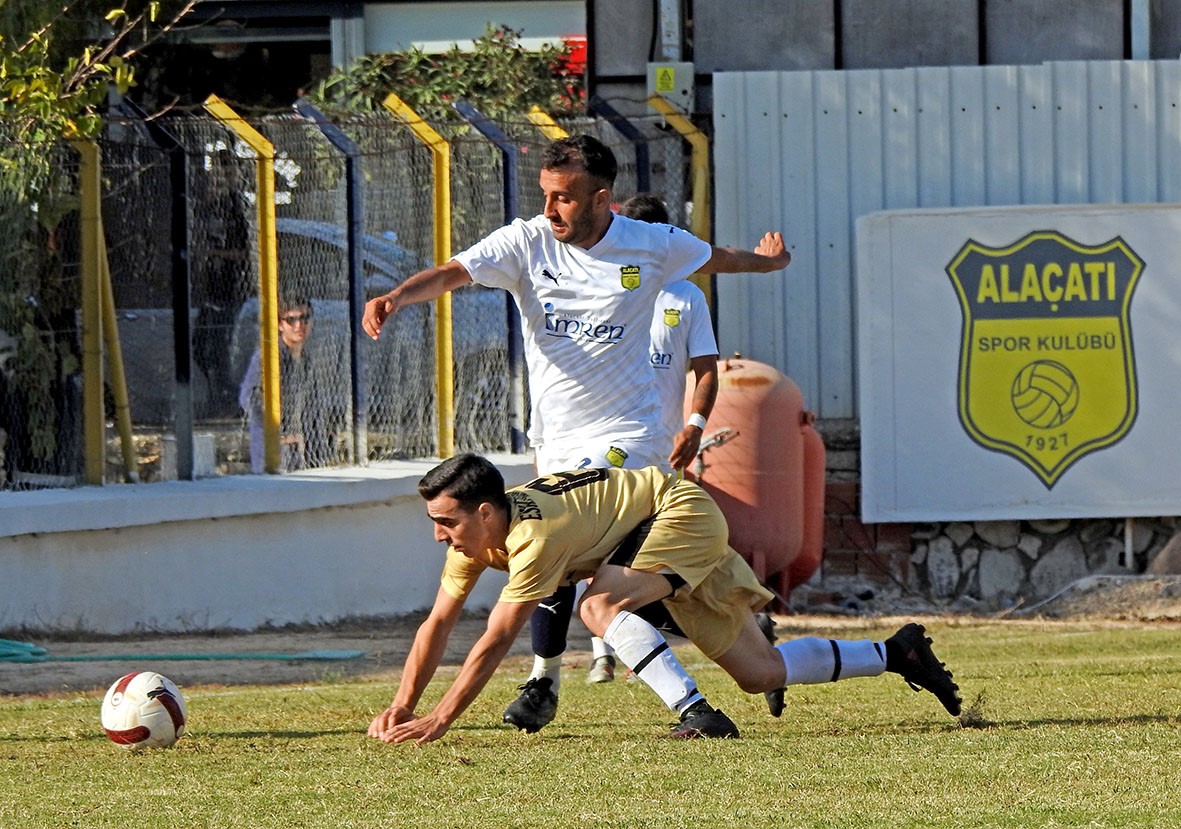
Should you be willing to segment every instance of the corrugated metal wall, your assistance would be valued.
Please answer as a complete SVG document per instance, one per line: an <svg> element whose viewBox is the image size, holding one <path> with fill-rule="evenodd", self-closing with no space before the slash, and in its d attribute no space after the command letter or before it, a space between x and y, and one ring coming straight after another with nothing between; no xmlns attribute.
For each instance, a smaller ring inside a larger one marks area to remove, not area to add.
<svg viewBox="0 0 1181 829"><path fill-rule="evenodd" d="M719 73L714 76L715 241L752 247L765 230L781 229L793 252L793 264L783 273L717 279L719 345L723 355L736 351L779 368L801 386L807 407L823 418L857 417L853 243L854 220L868 212L899 208L1023 204L1181 202L1181 62L1055 62L1038 66L955 67L844 71Z"/></svg>

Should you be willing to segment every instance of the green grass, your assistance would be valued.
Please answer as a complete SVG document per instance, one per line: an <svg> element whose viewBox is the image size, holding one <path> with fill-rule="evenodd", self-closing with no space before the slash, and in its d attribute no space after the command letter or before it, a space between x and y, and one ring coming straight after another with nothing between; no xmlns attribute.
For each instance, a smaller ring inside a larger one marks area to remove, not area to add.
<svg viewBox="0 0 1181 829"><path fill-rule="evenodd" d="M714 704L728 711L744 734L736 741L674 741L659 738L674 718L639 683L585 686L579 669L568 672L558 719L536 736L516 733L497 722L522 678L523 660L502 668L485 692L442 741L423 748L381 745L363 735L370 718L392 695L394 677L361 681L333 679L315 686L185 688L190 714L190 732L175 748L130 754L107 741L97 724L100 694L0 698L0 827L124 826L130 821L177 827L900 827L1181 827L1176 768L1181 749L1181 628L952 620L928 623L939 653L955 671L969 709L970 728L946 716L931 694L914 694L895 676L789 689L787 711L780 721L767 716L761 697L747 696L692 647L678 650ZM831 631L845 638L880 637L892 630L872 621ZM436 699L444 686L437 681L427 694Z"/></svg>

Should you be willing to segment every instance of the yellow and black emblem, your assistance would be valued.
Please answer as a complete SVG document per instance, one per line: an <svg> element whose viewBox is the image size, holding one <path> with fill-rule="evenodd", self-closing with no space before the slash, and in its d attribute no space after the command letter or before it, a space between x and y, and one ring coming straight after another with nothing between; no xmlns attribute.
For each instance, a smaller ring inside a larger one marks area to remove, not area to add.
<svg viewBox="0 0 1181 829"><path fill-rule="evenodd" d="M680 309L672 308L666 308L663 312L663 319L664 323L667 327L674 328L678 326L680 322L680 317L681 313Z"/></svg>
<svg viewBox="0 0 1181 829"><path fill-rule="evenodd" d="M632 291L640 287L641 282L640 275L640 267L633 265L625 265L620 267L621 277L621 286L628 290Z"/></svg>
<svg viewBox="0 0 1181 829"><path fill-rule="evenodd" d="M963 316L958 385L958 415L968 435L983 447L1013 456L1031 470L1049 490L1079 458L1117 443L1129 432L1137 415L1137 387L1129 311L1133 292L1145 264L1119 236L1098 246L1084 246L1055 231L1038 231L1002 248L991 248L969 239L946 268L959 298Z"/></svg>

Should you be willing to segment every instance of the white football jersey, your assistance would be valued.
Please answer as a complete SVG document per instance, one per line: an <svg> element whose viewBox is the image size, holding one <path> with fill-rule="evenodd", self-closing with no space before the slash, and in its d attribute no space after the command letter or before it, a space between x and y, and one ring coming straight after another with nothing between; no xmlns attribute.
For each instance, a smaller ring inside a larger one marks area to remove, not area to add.
<svg viewBox="0 0 1181 829"><path fill-rule="evenodd" d="M673 441L684 425L684 400L689 362L692 358L718 354L706 297L699 287L685 279L669 286L658 295L651 327L651 361L662 406L660 433L657 444L664 446L665 457L672 451Z"/></svg>
<svg viewBox="0 0 1181 829"><path fill-rule="evenodd" d="M649 357L651 323L657 295L667 284L680 281L706 264L712 253L711 245L678 228L632 220L616 215L603 238L589 250L556 241L544 216L514 221L454 257L478 284L505 289L513 296L521 313L531 401L530 440L536 448L550 441L564 445L595 438L652 441L658 432L661 406Z"/></svg>

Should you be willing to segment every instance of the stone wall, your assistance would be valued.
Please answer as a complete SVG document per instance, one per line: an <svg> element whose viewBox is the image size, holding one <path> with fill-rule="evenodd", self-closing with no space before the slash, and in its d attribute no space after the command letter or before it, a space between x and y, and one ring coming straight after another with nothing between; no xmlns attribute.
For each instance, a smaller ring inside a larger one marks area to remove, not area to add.
<svg viewBox="0 0 1181 829"><path fill-rule="evenodd" d="M823 421L816 424L826 443L828 458L825 516L826 528L823 561L815 578L800 592L803 603L856 603L856 597L885 594L957 609L992 611L1033 604L1050 597L1077 579L1094 574L1143 574L1155 555L1181 530L1181 520L1176 517L1016 521L991 521L903 524L862 524L859 518L859 434L854 421Z"/></svg>

